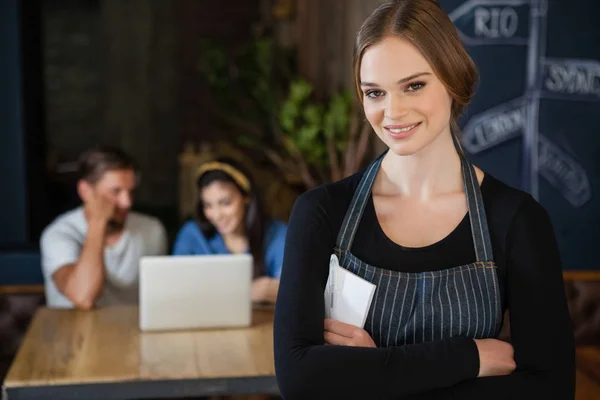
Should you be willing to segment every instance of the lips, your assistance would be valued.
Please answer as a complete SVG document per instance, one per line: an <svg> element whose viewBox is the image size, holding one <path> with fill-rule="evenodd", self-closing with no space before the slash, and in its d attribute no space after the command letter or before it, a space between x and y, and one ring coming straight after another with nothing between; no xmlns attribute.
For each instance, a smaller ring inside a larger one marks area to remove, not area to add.
<svg viewBox="0 0 600 400"><path fill-rule="evenodd" d="M125 220L128 214L128 211L126 210L116 210L113 216L114 219L121 221Z"/></svg>
<svg viewBox="0 0 600 400"><path fill-rule="evenodd" d="M217 223L217 227L221 230L225 230L229 225L229 221L224 221L226 222L221 222Z"/></svg>
<svg viewBox="0 0 600 400"><path fill-rule="evenodd" d="M420 126L421 122L418 123L398 125L388 125L383 127L389 132L392 137L402 139L400 138L405 138L409 136Z"/></svg>

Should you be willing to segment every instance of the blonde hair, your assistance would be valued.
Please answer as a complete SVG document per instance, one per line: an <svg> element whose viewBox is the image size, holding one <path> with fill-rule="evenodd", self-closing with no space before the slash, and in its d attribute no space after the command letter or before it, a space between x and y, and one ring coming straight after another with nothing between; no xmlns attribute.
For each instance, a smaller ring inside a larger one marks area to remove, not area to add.
<svg viewBox="0 0 600 400"><path fill-rule="evenodd" d="M196 179L200 178L203 175L207 172L212 171L221 171L225 173L233 179L240 187L244 192L249 193L251 190L251 185L248 177L236 168L231 165L227 163L216 161L212 161L204 164L199 167L196 173Z"/></svg>

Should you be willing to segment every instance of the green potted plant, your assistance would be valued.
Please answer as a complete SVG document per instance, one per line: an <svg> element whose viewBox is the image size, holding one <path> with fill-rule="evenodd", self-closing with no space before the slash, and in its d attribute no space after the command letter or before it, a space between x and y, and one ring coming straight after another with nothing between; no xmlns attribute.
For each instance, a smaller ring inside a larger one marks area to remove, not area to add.
<svg viewBox="0 0 600 400"><path fill-rule="evenodd" d="M203 42L203 59L199 67L215 98L217 109L213 111L234 132L234 140L249 151L262 155L281 171L287 182L309 189L319 184L338 180L355 172L361 168L369 154L370 126L364 120L361 109L356 106L349 91L343 90L322 101L316 98L312 85L294 73L292 52L278 47L271 38L257 38L238 51L229 52L223 47L210 42Z"/></svg>

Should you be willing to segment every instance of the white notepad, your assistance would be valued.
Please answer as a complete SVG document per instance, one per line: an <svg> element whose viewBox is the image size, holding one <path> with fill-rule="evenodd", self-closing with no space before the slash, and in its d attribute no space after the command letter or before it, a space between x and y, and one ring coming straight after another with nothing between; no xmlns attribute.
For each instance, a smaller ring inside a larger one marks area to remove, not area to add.
<svg viewBox="0 0 600 400"><path fill-rule="evenodd" d="M330 259L329 274L324 294L325 298L325 317L363 328L368 314L375 290L376 286L362 278L343 268L339 265L339 261L336 255L332 254Z"/></svg>

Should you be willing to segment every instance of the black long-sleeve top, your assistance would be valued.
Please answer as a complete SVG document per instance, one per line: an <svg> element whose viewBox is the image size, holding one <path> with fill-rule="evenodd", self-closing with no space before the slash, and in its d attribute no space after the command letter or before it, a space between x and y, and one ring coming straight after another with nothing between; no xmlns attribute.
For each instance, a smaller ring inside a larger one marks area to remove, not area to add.
<svg viewBox="0 0 600 400"><path fill-rule="evenodd" d="M509 309L511 341L515 351L516 371L507 376L478 378L479 358L477 347L471 338L456 337L425 343L385 348L366 348L324 345L324 290L328 275L329 259L345 214L364 171L342 181L318 187L301 195L295 204L288 228L283 267L275 314L274 343L276 375L284 399L532 399L573 399L575 382L575 357L573 334L565 298L560 258L554 232L548 214L529 194L509 187L487 173L481 185L501 291L503 310ZM371 198L367 203L351 251L361 260L377 267L406 272L434 271L468 264L476 261L468 215L444 240L423 248L404 248L388 239L379 225Z"/></svg>

